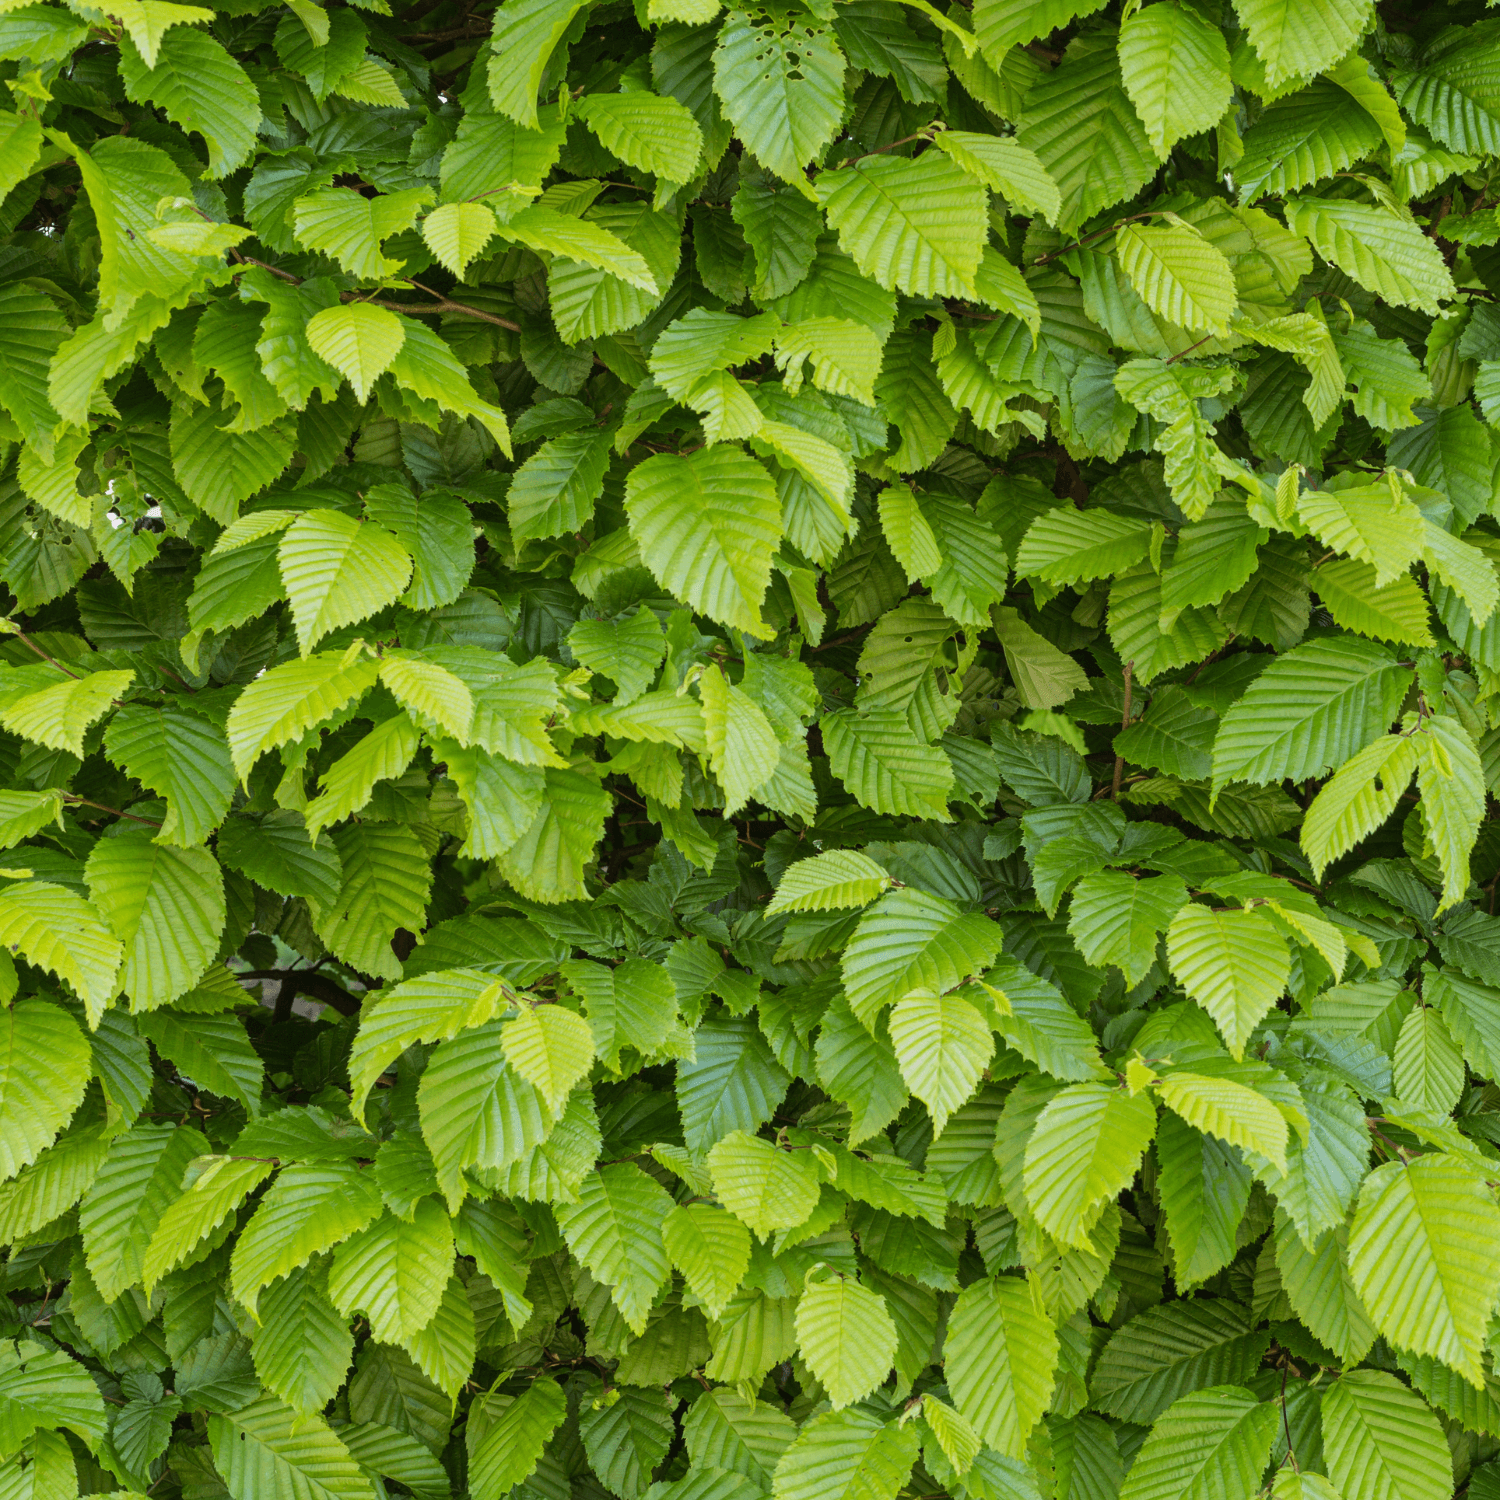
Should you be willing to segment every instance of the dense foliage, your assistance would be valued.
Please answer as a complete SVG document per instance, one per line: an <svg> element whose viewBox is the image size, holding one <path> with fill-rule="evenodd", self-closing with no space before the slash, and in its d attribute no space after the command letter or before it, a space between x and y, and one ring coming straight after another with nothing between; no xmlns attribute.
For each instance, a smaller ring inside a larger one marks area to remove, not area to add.
<svg viewBox="0 0 1500 1500"><path fill-rule="evenodd" d="M0 847L0 1500L148 1494L156 1500L897 1500L1495 1500L1500 1494L1500 916L1500 821L1486 821L1500 763L1500 24L1479 6L1335 0L750 0L358 2L0 1Z"/></svg>

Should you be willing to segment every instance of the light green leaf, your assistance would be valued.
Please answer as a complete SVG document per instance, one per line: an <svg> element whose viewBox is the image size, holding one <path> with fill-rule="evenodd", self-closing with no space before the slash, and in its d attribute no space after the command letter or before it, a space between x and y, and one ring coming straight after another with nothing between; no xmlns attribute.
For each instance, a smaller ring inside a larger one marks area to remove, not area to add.
<svg viewBox="0 0 1500 1500"><path fill-rule="evenodd" d="M1322 1401L1323 1446L1329 1474L1341 1495L1381 1500L1446 1500L1453 1488L1452 1461L1440 1423L1423 1402L1392 1375L1380 1370L1349 1370L1330 1386Z"/></svg>
<svg viewBox="0 0 1500 1500"><path fill-rule="evenodd" d="M570 1249L596 1279L609 1287L615 1304L628 1326L637 1336L644 1332L651 1304L670 1275L670 1264L662 1244L662 1225L674 1205L663 1188L636 1165L623 1161L589 1171L581 1183L577 1202L556 1206L557 1222Z"/></svg>
<svg viewBox="0 0 1500 1500"><path fill-rule="evenodd" d="M627 481L625 506L631 533L640 548L642 560L665 589L683 598L714 620L758 637L768 632L759 612L770 577L771 557L781 535L781 508L770 476L756 460L727 446L715 445L684 457L659 453L632 470Z"/></svg>
<svg viewBox="0 0 1500 1500"><path fill-rule="evenodd" d="M752 1245L749 1229L732 1214L709 1204L693 1203L674 1207L662 1224L663 1243L674 1265L681 1271L689 1287L703 1301L706 1312L712 1319L721 1316L748 1269Z"/></svg>
<svg viewBox="0 0 1500 1500"><path fill-rule="evenodd" d="M777 1229L792 1229L806 1221L818 1202L821 1178L810 1155L781 1149L760 1137L735 1130L716 1143L709 1152L707 1161L718 1200L756 1235L764 1239Z"/></svg>
<svg viewBox="0 0 1500 1500"><path fill-rule="evenodd" d="M830 227L839 233L841 247L851 255L863 273L887 289L898 289L916 296L974 296L974 280L984 247L985 190L947 155L931 151L912 161L888 156L868 156L851 167L819 175L817 187Z"/></svg>
<svg viewBox="0 0 1500 1500"><path fill-rule="evenodd" d="M320 639L333 631L368 617L401 596L411 574L411 557L388 531L370 522L360 522L335 510L320 510L299 516L283 536L277 556L296 627L302 656L309 657Z"/></svg>
<svg viewBox="0 0 1500 1500"><path fill-rule="evenodd" d="M1500 1291L1500 1255L1496 1249L1500 1215L1488 1193L1461 1164L1437 1155L1377 1167L1364 1181L1350 1232L1349 1265L1352 1281L1376 1328L1395 1346L1417 1355L1430 1354L1462 1373L1473 1385L1482 1384L1481 1351L1488 1308Z"/></svg>
<svg viewBox="0 0 1500 1500"><path fill-rule="evenodd" d="M1221 1386L1183 1396L1155 1422L1120 1492L1121 1500L1225 1500L1253 1492L1267 1463L1281 1414L1275 1402L1258 1402L1250 1392L1237 1386Z"/></svg>
<svg viewBox="0 0 1500 1500"><path fill-rule="evenodd" d="M1230 55L1221 32L1190 7L1167 0L1138 9L1123 22L1119 40L1119 61L1124 86L1144 125L1153 150L1163 157L1181 138L1213 129L1231 104Z"/></svg>
<svg viewBox="0 0 1500 1500"><path fill-rule="evenodd" d="M941 1135L950 1115L970 1097L994 1052L994 1038L984 1017L974 1005L959 995L941 995L919 990L898 1001L888 1020L899 1067L910 1090L927 1105L935 1135Z"/></svg>
<svg viewBox="0 0 1500 1500"><path fill-rule="evenodd" d="M315 314L306 325L305 336L314 352L350 381L358 401L364 403L375 380L388 369L402 346L405 335L401 321L387 309L364 303L351 303L325 308Z"/></svg>
<svg viewBox="0 0 1500 1500"><path fill-rule="evenodd" d="M898 1333L882 1298L850 1277L838 1275L810 1283L803 1292L797 1306L796 1331L799 1350L810 1371L826 1389L835 1411L862 1399L886 1379L896 1355Z"/></svg>
<svg viewBox="0 0 1500 1500"><path fill-rule="evenodd" d="M1241 1059L1248 1037L1285 990L1290 973L1290 955L1285 941L1268 917L1255 910L1217 910L1195 903L1182 907L1167 931L1167 952L1172 974L1215 1021L1233 1058Z"/></svg>
<svg viewBox="0 0 1500 1500"><path fill-rule="evenodd" d="M1100 1083L1076 1083L1064 1089L1043 1109L1026 1147L1024 1180L1027 1201L1040 1226L1062 1244L1084 1247L1106 1201L1128 1186L1155 1131L1156 1112L1149 1098Z"/></svg>
<svg viewBox="0 0 1500 1500"><path fill-rule="evenodd" d="M1030 1434L1046 1409L1055 1380L1059 1351L1056 1329L1036 1301L1029 1283L1014 1276L984 1277L970 1284L960 1295L950 1315L945 1346L945 1371L954 1403L991 1449L1013 1458L1025 1458Z"/></svg>
<svg viewBox="0 0 1500 1500"><path fill-rule="evenodd" d="M100 1017L120 990L119 968L125 951L122 944L109 930L96 907L69 888L44 882L24 881L0 889L0 942L39 968L47 970L70 984L84 1002L91 1028L97 1028Z"/></svg>
<svg viewBox="0 0 1500 1500"><path fill-rule="evenodd" d="M82 758L84 735L88 729L134 681L136 674L131 670L90 672L87 676L70 675L52 685L13 699L0 716L0 726L26 739Z"/></svg>

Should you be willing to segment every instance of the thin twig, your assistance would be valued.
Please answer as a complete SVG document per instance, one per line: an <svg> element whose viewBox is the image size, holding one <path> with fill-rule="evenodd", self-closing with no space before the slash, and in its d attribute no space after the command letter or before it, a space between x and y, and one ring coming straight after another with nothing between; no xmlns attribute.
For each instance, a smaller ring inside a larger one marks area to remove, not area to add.
<svg viewBox="0 0 1500 1500"><path fill-rule="evenodd" d="M45 661L75 680L81 680L78 674L74 672L57 660L34 642L24 631L16 630L15 635L35 653Z"/></svg>
<svg viewBox="0 0 1500 1500"><path fill-rule="evenodd" d="M1131 716L1133 676L1133 660L1126 663L1124 670L1124 690L1122 720L1121 726L1122 730L1129 727ZM1111 799L1118 803L1124 763L1124 757L1117 754L1115 762L1111 792Z"/></svg>
<svg viewBox="0 0 1500 1500"><path fill-rule="evenodd" d="M919 140L930 140L929 126L922 130L892 142L888 144L850 158L844 159L840 166L846 167L875 154L879 154L893 150L903 145Z"/></svg>
<svg viewBox="0 0 1500 1500"><path fill-rule="evenodd" d="M91 807L106 813L157 828L163 827L162 822L140 816L66 792L60 794L68 803Z"/></svg>

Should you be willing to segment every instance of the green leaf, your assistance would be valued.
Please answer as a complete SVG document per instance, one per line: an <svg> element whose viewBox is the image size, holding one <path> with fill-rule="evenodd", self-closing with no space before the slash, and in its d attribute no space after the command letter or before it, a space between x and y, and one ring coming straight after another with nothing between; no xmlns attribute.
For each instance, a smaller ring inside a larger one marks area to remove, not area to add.
<svg viewBox="0 0 1500 1500"><path fill-rule="evenodd" d="M1157 315L1192 332L1223 333L1239 302L1232 270L1225 256L1197 231L1184 224L1148 225L1128 224L1116 232L1114 247L1119 264L1146 305Z"/></svg>
<svg viewBox="0 0 1500 1500"><path fill-rule="evenodd" d="M1188 898L1184 882L1171 875L1142 880L1123 873L1103 872L1086 876L1073 888L1067 926L1085 960L1096 967L1117 964L1130 984L1139 982L1155 960L1159 936Z"/></svg>
<svg viewBox="0 0 1500 1500"><path fill-rule="evenodd" d="M401 262L387 259L380 251L382 241L412 227L421 208L432 199L427 188L413 188L368 199L347 188L326 188L297 199L293 211L296 238L307 248L329 255L355 278L381 281L399 272Z"/></svg>
<svg viewBox="0 0 1500 1500"><path fill-rule="evenodd" d="M661 453L632 469L627 482L625 507L631 531L644 562L664 588L680 594L713 620L756 636L766 633L760 607L769 582L771 557L780 535L781 513L774 486L762 465L746 455L719 444L684 457Z"/></svg>
<svg viewBox="0 0 1500 1500"><path fill-rule="evenodd" d="M209 149L208 178L221 178L245 163L253 152L261 116L260 100L248 74L220 43L201 30L176 26L157 34L155 56L149 61L138 50L134 34L121 44L120 70L126 93L133 102L154 104L186 132L201 132ZM142 17L148 27L152 20Z"/></svg>
<svg viewBox="0 0 1500 1500"><path fill-rule="evenodd" d="M236 1299L255 1313L263 1288L373 1222L382 1213L380 1193L371 1173L345 1163L302 1163L285 1166L246 1225L236 1245L231 1264L231 1283Z"/></svg>
<svg viewBox="0 0 1500 1500"><path fill-rule="evenodd" d="M1250 1035L1285 990L1290 973L1290 957L1285 941L1269 918L1256 910L1214 910L1195 902L1181 908L1167 931L1167 957L1173 974L1186 990L1212 1017L1234 1059L1239 1060Z"/></svg>
<svg viewBox="0 0 1500 1500"><path fill-rule="evenodd" d="M96 845L84 869L93 903L123 947L124 963L118 981L136 1011L151 1010L168 1004L191 989L217 953L226 918L222 872L213 856L203 849L181 849L153 842L150 828L137 824Z"/></svg>
<svg viewBox="0 0 1500 1500"><path fill-rule="evenodd" d="M1290 79L1320 72L1332 66L1349 51L1367 24L1371 8L1362 0L1319 0L1305 8L1284 0L1249 0L1240 18L1264 67L1267 83L1274 88Z"/></svg>
<svg viewBox="0 0 1500 1500"><path fill-rule="evenodd" d="M1065 235L1109 205L1131 197L1156 173L1160 162L1125 90L1113 33L1099 32L1074 38L1058 68L1040 78L1027 96L1017 132L1018 142L1032 152L1061 189L1061 203L1054 220ZM982 19L975 19L987 57L994 65L1004 48ZM1036 34L1044 35L1049 28L1044 21ZM1071 13L1074 6L1066 0L1063 7Z"/></svg>
<svg viewBox="0 0 1500 1500"><path fill-rule="evenodd" d="M1305 1243L1290 1217L1283 1211L1278 1211L1275 1241L1277 1266L1283 1286L1295 1312L1313 1334L1349 1365L1359 1364L1375 1341L1376 1332L1351 1280L1347 1262L1347 1229L1342 1225L1325 1232L1311 1248Z"/></svg>
<svg viewBox="0 0 1500 1500"><path fill-rule="evenodd" d="M1286 1119L1273 1103L1252 1088L1228 1078L1210 1077L1175 1069L1159 1083L1158 1093L1163 1102L1197 1130L1265 1156L1285 1172L1288 1135Z"/></svg>
<svg viewBox="0 0 1500 1500"><path fill-rule="evenodd" d="M567 1403L561 1387L551 1379L539 1379L518 1397L490 1394L475 1403L483 1416L480 1422L471 1414L468 1430L468 1475L472 1500L499 1500L533 1474L551 1436L566 1415Z"/></svg>
<svg viewBox="0 0 1500 1500"><path fill-rule="evenodd" d="M860 322L836 316L805 317L784 327L775 338L777 367L784 372L787 391L794 396L801 390L804 366L810 362L812 385L830 394L848 396L872 407L875 403L874 382L882 363L882 344L872 329Z"/></svg>
<svg viewBox="0 0 1500 1500"><path fill-rule="evenodd" d="M197 1130L169 1123L141 1122L111 1142L109 1153L79 1206L79 1223L87 1264L99 1294L110 1303L143 1278L144 1253L164 1212L177 1194L190 1161L208 1151L208 1142Z"/></svg>
<svg viewBox="0 0 1500 1500"><path fill-rule="evenodd" d="M246 1406L209 1417L209 1435L215 1466L234 1500L251 1500L251 1496L273 1492L304 1495L310 1500L374 1500L375 1489L338 1437L320 1416L301 1415L275 1397L263 1396Z"/></svg>
<svg viewBox="0 0 1500 1500"><path fill-rule="evenodd" d="M347 1318L358 1310L368 1318L372 1336L384 1342L403 1343L430 1323L437 1312L452 1269L453 1241L450 1219L438 1203L430 1198L419 1201L410 1222L385 1211L372 1223L350 1236L335 1250L326 1285L331 1302Z"/></svg>
<svg viewBox="0 0 1500 1500"><path fill-rule="evenodd" d="M1346 637L1312 641L1278 657L1232 705L1222 719L1213 750L1213 784L1216 792L1229 781L1266 782L1309 779L1345 762L1376 739L1393 721L1410 681L1409 673L1385 647Z"/></svg>
<svg viewBox="0 0 1500 1500"><path fill-rule="evenodd" d="M674 1266L681 1271L689 1287L704 1303L705 1310L712 1319L720 1317L743 1279L750 1262L752 1246L749 1229L732 1214L709 1204L695 1203L675 1206L662 1223L663 1243Z"/></svg>
<svg viewBox="0 0 1500 1500"><path fill-rule="evenodd" d="M974 280L984 246L985 190L947 155L933 151L911 161L889 156L868 156L851 167L821 174L816 185L830 226L839 233L841 247L854 259L861 272L887 289L898 289L916 296L974 296Z"/></svg>
<svg viewBox="0 0 1500 1500"><path fill-rule="evenodd" d="M595 1051L611 1068L618 1069L621 1049L628 1046L646 1055L655 1052L665 1043L677 1016L677 997L670 979L660 968L644 959L630 957L613 969L585 960L573 960L562 965L560 971L574 991L582 997Z"/></svg>
<svg viewBox="0 0 1500 1500"><path fill-rule="evenodd" d="M0 890L0 942L17 952L30 963L63 978L83 1000L91 1028L96 1028L101 1015L119 991L119 972L123 951L121 943L110 933L96 908L72 890L51 883L26 881Z"/></svg>
<svg viewBox="0 0 1500 1500"><path fill-rule="evenodd" d="M404 329L396 315L386 309L368 304L355 303L324 308L308 321L305 332L308 343L314 352L350 381L358 401L364 403L375 380L389 368L404 342Z"/></svg>
<svg viewBox="0 0 1500 1500"><path fill-rule="evenodd" d="M163 1009L139 1016L137 1023L140 1034L185 1075L194 1079L204 1090L240 1102L251 1116L260 1113L264 1069L246 1034L243 1023L232 1014L190 1016L174 1009Z"/></svg>
<svg viewBox="0 0 1500 1500"><path fill-rule="evenodd" d="M228 715L227 736L236 772L243 782L261 754L300 737L305 731L333 715L374 686L379 665L368 657L338 652L326 652L275 666L249 685L236 700Z"/></svg>
<svg viewBox="0 0 1500 1500"><path fill-rule="evenodd" d="M1223 1386L1183 1396L1155 1422L1120 1492L1122 1500L1164 1500L1168 1497L1189 1497L1193 1500L1225 1500L1254 1490L1265 1467L1281 1416L1275 1402L1258 1402L1250 1392L1238 1386Z"/></svg>
<svg viewBox="0 0 1500 1500"><path fill-rule="evenodd" d="M1346 1372L1324 1395L1321 1408L1324 1452L1331 1479L1342 1495L1369 1495L1372 1500L1441 1500L1452 1492L1452 1463L1440 1424L1422 1401L1387 1372L1364 1369Z"/></svg>
<svg viewBox="0 0 1500 1500"><path fill-rule="evenodd" d="M861 802L873 811L948 820L947 801L955 783L952 766L912 732L905 712L895 709L837 711L822 718L822 729L832 771Z"/></svg>
<svg viewBox="0 0 1500 1500"><path fill-rule="evenodd" d="M644 1332L649 1310L671 1270L662 1242L662 1226L673 1204L661 1186L632 1163L613 1163L586 1174L576 1202L557 1206L558 1224L569 1247L595 1279L608 1286L616 1307L635 1335Z"/></svg>
<svg viewBox="0 0 1500 1500"><path fill-rule="evenodd" d="M897 1003L889 1016L889 1027L901 1073L911 1091L926 1104L936 1135L941 1135L950 1115L970 1097L994 1052L994 1040L984 1016L972 1003L958 995L942 995L915 990Z"/></svg>
<svg viewBox="0 0 1500 1500"><path fill-rule="evenodd" d="M552 1110L558 1111L577 1083L585 1077L592 1066L594 1050L593 1035L585 1021L574 1013L555 1005L537 1007L522 1005L517 1016L503 1028L503 1047L507 1059L516 1074L536 1088Z"/></svg>
<svg viewBox="0 0 1500 1500"><path fill-rule="evenodd" d="M707 1163L719 1202L762 1239L777 1229L792 1229L806 1221L818 1203L820 1184L819 1174L809 1156L782 1150L762 1138L737 1130L717 1142L708 1153Z"/></svg>
<svg viewBox="0 0 1500 1500"><path fill-rule="evenodd" d="M868 856L852 850L834 850L797 862L786 870L765 913L770 916L783 912L817 911L866 906L890 886L891 878L879 864Z"/></svg>
<svg viewBox="0 0 1500 1500"><path fill-rule="evenodd" d="M822 1413L807 1422L776 1465L772 1494L775 1500L853 1500L857 1495L872 1500L893 1500L907 1480L918 1453L918 1435L916 1425L887 1424L866 1411L857 1409Z"/></svg>
<svg viewBox="0 0 1500 1500"><path fill-rule="evenodd" d="M168 707L157 709L128 704L112 717L105 735L105 753L134 779L166 800L167 810L157 840L187 848L202 844L222 821L229 808L234 786L234 769L223 732L206 719Z"/></svg>
<svg viewBox="0 0 1500 1500"><path fill-rule="evenodd" d="M342 883L335 903L316 914L317 934L330 949L358 971L395 981L401 968L390 946L394 935L401 927L413 932L421 927L431 887L431 872L423 847L413 832L404 825L367 822L342 826L332 837L342 870Z"/></svg>
<svg viewBox="0 0 1500 1500"><path fill-rule="evenodd" d="M696 1054L692 1061L678 1064L676 1094L686 1145L690 1151L705 1152L732 1129L756 1130L768 1120L785 1095L790 1077L775 1059L758 1028L747 1018L718 1015L706 1018L695 1034Z"/></svg>
<svg viewBox="0 0 1500 1500"><path fill-rule="evenodd" d="M672 183L690 182L703 151L703 136L692 114L674 98L637 90L623 94L590 94L575 104L575 113L586 121L604 146L628 164Z"/></svg>
<svg viewBox="0 0 1500 1500"><path fill-rule="evenodd" d="M713 88L736 135L760 163L811 198L814 191L805 185L804 167L819 156L838 131L842 116L845 61L830 27L809 16L772 16L734 11L722 24L713 56Z"/></svg>
<svg viewBox="0 0 1500 1500"><path fill-rule="evenodd" d="M46 1349L30 1339L23 1343L9 1345L5 1368L0 1369L0 1421L4 1422L5 1447L13 1452L37 1429L67 1428L96 1450L104 1440L108 1424L102 1399L88 1369L57 1348ZM65 1484L53 1493L63 1494L66 1482L75 1478L71 1465L58 1478Z"/></svg>
<svg viewBox="0 0 1500 1500"><path fill-rule="evenodd" d="M469 264L481 254L496 232L496 221L493 211L483 203L460 202L443 204L426 215L422 224L423 239L439 261L456 277L462 280Z"/></svg>
<svg viewBox="0 0 1500 1500"><path fill-rule="evenodd" d="M835 1276L808 1284L797 1305L796 1326L798 1345L806 1365L827 1391L835 1411L862 1399L885 1380L896 1355L897 1333L883 1300L875 1293L847 1276Z"/></svg>
<svg viewBox="0 0 1500 1500"><path fill-rule="evenodd" d="M1090 1386L1096 1406L1110 1415L1142 1426L1153 1422L1182 1396L1222 1382L1250 1381L1254 1376L1269 1343L1268 1331L1253 1332L1248 1308L1230 1301L1211 1298L1182 1299L1146 1310L1115 1332L1100 1355Z"/></svg>
<svg viewBox="0 0 1500 1500"><path fill-rule="evenodd" d="M1413 222L1383 208L1351 202L1289 197L1286 201L1287 226L1295 233L1306 236L1323 258L1346 273L1361 286L1392 303L1437 313L1440 301L1454 296L1452 278L1436 245ZM1335 0L1359 11L1365 10L1356 0ZM1284 0L1269 0L1274 7L1281 8Z"/></svg>
<svg viewBox="0 0 1500 1500"><path fill-rule="evenodd" d="M165 1274L195 1255L204 1240L214 1234L239 1205L273 1170L273 1163L262 1161L236 1161L224 1156L204 1155L190 1162L178 1195L164 1208L141 1258L141 1281L148 1294Z"/></svg>
<svg viewBox="0 0 1500 1500"><path fill-rule="evenodd" d="M1003 938L999 926L978 915L964 913L948 901L911 889L889 892L863 914L842 958L844 990L853 1014L870 1027L879 1011L921 988L938 995L983 969L993 960Z"/></svg>
<svg viewBox="0 0 1500 1500"><path fill-rule="evenodd" d="M1421 795L1425 827L1443 877L1443 890L1440 911L1463 899L1469 885L1469 862L1485 809L1485 784L1477 752L1467 731L1457 720L1437 715L1424 722L1424 731L1417 739L1417 784Z"/></svg>
<svg viewBox="0 0 1500 1500"><path fill-rule="evenodd" d="M1072 657L1061 651L1041 634L1026 624L1015 610L997 605L991 612L996 635L1004 649L1005 659L1023 706L1045 710L1062 706L1087 686L1087 675Z"/></svg>
<svg viewBox="0 0 1500 1500"><path fill-rule="evenodd" d="M1024 1153L1026 1199L1040 1226L1062 1244L1083 1247L1104 1203L1129 1184L1155 1131L1156 1115L1151 1101L1143 1095L1134 1096L1101 1083L1076 1083L1061 1091L1041 1113Z"/></svg>
<svg viewBox="0 0 1500 1500"><path fill-rule="evenodd" d="M84 736L88 729L134 681L135 673L130 670L91 672L86 676L71 675L48 686L12 699L0 715L0 723L5 729L26 739L82 758Z"/></svg>
<svg viewBox="0 0 1500 1500"><path fill-rule="evenodd" d="M712 667L698 680L707 741L709 765L725 792L725 816L732 816L743 807L746 801L774 775L780 756L780 746L775 732L757 704L740 688L730 685L721 668Z"/></svg>
<svg viewBox="0 0 1500 1500"><path fill-rule="evenodd" d="M1230 56L1222 34L1192 9L1169 0L1137 10L1121 26L1118 49L1123 84L1146 130L1152 149L1163 158L1181 138L1213 129L1231 104Z"/></svg>
<svg viewBox="0 0 1500 1500"><path fill-rule="evenodd" d="M1500 1211L1466 1169L1447 1157L1431 1156L1377 1167L1364 1181L1350 1232L1349 1264L1352 1281L1375 1326L1393 1344L1416 1355L1430 1354L1459 1371L1475 1385L1483 1382L1479 1356L1483 1341L1485 1310L1500 1291L1500 1259L1491 1248Z"/></svg>
<svg viewBox="0 0 1500 1500"><path fill-rule="evenodd" d="M1049 1403L1060 1351L1056 1331L1033 1297L1032 1289L1020 1278L1000 1276L980 1279L963 1290L950 1316L945 1347L945 1369L954 1402L990 1448L1012 1458L1026 1457L1029 1436Z"/></svg>
<svg viewBox="0 0 1500 1500"><path fill-rule="evenodd" d="M555 438L542 446L518 469L507 496L513 536L518 540L556 536L581 530L592 514L594 505L602 492L610 458L612 435L608 430L587 429Z"/></svg>
<svg viewBox="0 0 1500 1500"><path fill-rule="evenodd" d="M302 655L307 658L324 635L368 617L396 599L406 587L411 571L411 558L390 533L372 523L356 521L338 511L322 510L300 516L283 535L277 556L296 627Z"/></svg>

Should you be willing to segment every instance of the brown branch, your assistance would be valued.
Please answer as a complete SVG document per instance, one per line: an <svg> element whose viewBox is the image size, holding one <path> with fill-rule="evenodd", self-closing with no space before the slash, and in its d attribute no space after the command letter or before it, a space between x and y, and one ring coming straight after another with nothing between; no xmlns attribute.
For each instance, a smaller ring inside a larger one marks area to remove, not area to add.
<svg viewBox="0 0 1500 1500"><path fill-rule="evenodd" d="M931 140L928 133L929 127L883 146L844 160L840 163L842 168L871 156L893 150L903 145L919 140Z"/></svg>
<svg viewBox="0 0 1500 1500"><path fill-rule="evenodd" d="M39 646L24 632L17 629L14 634L36 654L49 664L55 667L69 677L75 680L81 680L78 674L74 672L53 657Z"/></svg>
<svg viewBox="0 0 1500 1500"><path fill-rule="evenodd" d="M236 979L279 979L283 983L277 998L277 1007L279 1011L284 1000L288 1009L296 993L300 992L330 1006L343 1016L352 1016L360 1013L360 1001L327 976L310 969L267 969L237 972Z"/></svg>
<svg viewBox="0 0 1500 1500"><path fill-rule="evenodd" d="M164 826L160 821L143 817L63 791L60 794L64 800L72 804L91 807L106 813L157 828Z"/></svg>
<svg viewBox="0 0 1500 1500"><path fill-rule="evenodd" d="M425 287L420 288L438 300L432 305L405 304L383 299L360 297L358 293L344 293L345 300L357 300L406 314L425 315L453 312L473 317L517 333L522 332L519 324L484 311L455 301Z"/></svg>

